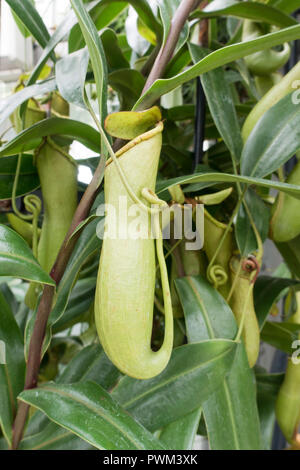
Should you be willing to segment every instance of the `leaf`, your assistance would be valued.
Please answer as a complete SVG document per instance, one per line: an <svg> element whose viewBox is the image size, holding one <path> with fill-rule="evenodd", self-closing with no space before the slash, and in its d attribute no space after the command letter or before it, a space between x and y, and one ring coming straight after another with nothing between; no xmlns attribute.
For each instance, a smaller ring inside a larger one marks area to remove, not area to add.
<svg viewBox="0 0 300 470"><path fill-rule="evenodd" d="M249 216L244 205L241 205L236 221L235 234L237 243L242 256L247 256L258 248L255 234L253 230ZM244 200L247 205L250 214L263 243L267 238L269 229L270 211L263 201L253 190L250 189L246 192Z"/></svg>
<svg viewBox="0 0 300 470"><path fill-rule="evenodd" d="M84 94L85 81L89 60L89 54L86 48L68 55L57 62L55 69L57 85L59 91L65 100L86 109Z"/></svg>
<svg viewBox="0 0 300 470"><path fill-rule="evenodd" d="M111 29L106 29L102 32L101 37L102 42L108 67L110 72L113 71L123 69L130 68L130 65L123 52L119 44L118 37L116 33Z"/></svg>
<svg viewBox="0 0 300 470"><path fill-rule="evenodd" d="M210 111L216 126L226 145L235 161L238 162L242 153L243 143L239 124L236 111L233 100L231 90L227 81L225 73L222 68L218 68L201 76L201 80ZM194 63L198 62L206 56L210 52L208 50L192 44L189 45L191 55Z"/></svg>
<svg viewBox="0 0 300 470"><path fill-rule="evenodd" d="M201 11L198 10L191 15L191 18L213 18L221 16L231 16L239 18L246 18L260 22L263 22L275 25L281 27L285 27L293 25L297 23L295 19L271 6L256 2L244 1L243 2L231 0L216 0L212 2Z"/></svg>
<svg viewBox="0 0 300 470"><path fill-rule="evenodd" d="M276 246L283 258L288 267L293 274L299 278L300 278L300 246L299 241L300 243L300 238L299 236L287 242L281 243L276 243Z"/></svg>
<svg viewBox="0 0 300 470"><path fill-rule="evenodd" d="M85 440L99 449L118 450L142 450L163 449L162 445L153 436L122 409L111 397L107 392L94 382L84 382L79 384L66 385L48 384L37 389L22 392L19 398L43 411L52 420Z"/></svg>
<svg viewBox="0 0 300 470"><path fill-rule="evenodd" d="M33 156L24 154L22 156L20 172L20 177L18 183L16 194L17 197L22 196L35 190L40 186L39 179L36 168L33 164ZM17 164L18 157L17 155L6 158L2 158L0 162L0 200L4 200L11 199Z"/></svg>
<svg viewBox="0 0 300 470"><path fill-rule="evenodd" d="M46 27L43 20L34 6L30 0L6 0L6 1L13 11L31 34L35 38L42 48L44 48L49 40L50 36Z"/></svg>
<svg viewBox="0 0 300 470"><path fill-rule="evenodd" d="M41 95L48 93L56 89L56 81L52 78L31 86L26 87L16 93L14 93L3 100L1 100L0 113L0 127L4 122L14 111L17 108L23 103L34 96Z"/></svg>
<svg viewBox="0 0 300 470"><path fill-rule="evenodd" d="M164 428L160 434L160 439L166 448L174 450L193 450L194 441L197 431L201 415L201 408L190 413L176 421L168 425Z"/></svg>
<svg viewBox="0 0 300 470"><path fill-rule="evenodd" d="M48 59L54 50L58 43L62 41L72 28L77 23L77 19L75 14L72 10L61 23L56 30L49 40L47 44L43 49L43 51L34 69L31 74L29 79L27 83L27 86L33 85L39 77L40 73ZM89 3L86 7L87 11L89 11L97 5L102 0L96 0ZM23 114L26 108L26 104L23 104L21 110L21 115Z"/></svg>
<svg viewBox="0 0 300 470"><path fill-rule="evenodd" d="M22 336L13 314L1 291L0 292L0 343L1 353L4 353L5 359L5 365L0 359L0 426L7 442L11 443L13 420L15 416L17 405L16 397L23 390L25 375L25 364L23 342ZM3 359L3 354L0 354L1 359Z"/></svg>
<svg viewBox="0 0 300 470"><path fill-rule="evenodd" d="M129 377L123 377L111 394L131 414L150 431L156 430L174 421L199 408L207 398L220 384L224 376L231 366L236 350L235 344L231 341L216 340L186 345L174 349L168 365L164 371L155 378L148 380L136 380Z"/></svg>
<svg viewBox="0 0 300 470"><path fill-rule="evenodd" d="M131 112L133 111L126 112L126 111L109 114L105 120L105 128L107 132L111 135L122 139L131 140L145 132L155 125L162 118L160 110L156 105L148 110L140 112Z"/></svg>
<svg viewBox="0 0 300 470"><path fill-rule="evenodd" d="M260 432L255 390L252 370L249 367L244 345L240 343L232 366L228 375L213 392L208 399L202 405L210 446L213 450L222 449L240 450L251 449L260 449ZM210 285L208 281L199 275L177 279L175 283L184 311L186 322L188 341L193 342L215 337L235 338L237 328L232 311L221 295Z"/></svg>
<svg viewBox="0 0 300 470"><path fill-rule="evenodd" d="M121 105L120 110L126 110L131 109L133 105L138 98L141 94L145 83L145 79L140 72L134 69L125 69L116 71L110 73L108 77L109 84L118 94Z"/></svg>
<svg viewBox="0 0 300 470"><path fill-rule="evenodd" d="M79 25L85 40L88 49L95 80L98 100L100 121L103 122L107 114L107 72L105 56L101 40L99 36L96 28L89 14L85 8L82 0L71 0L71 4L78 20Z"/></svg>
<svg viewBox="0 0 300 470"><path fill-rule="evenodd" d="M208 182L213 182L214 184L222 182L230 183L234 183L238 182L250 185L255 185L267 188L277 189L290 194L299 199L300 197L300 186L298 186L260 178L214 172L204 172L200 173L196 173L189 175L182 176L167 180L158 181L156 187L156 192L160 193L173 186L179 184L186 184Z"/></svg>
<svg viewBox="0 0 300 470"><path fill-rule="evenodd" d="M23 238L18 235L15 231L8 227L0 224L0 276L11 276L43 284L55 286L55 282L53 280L40 266L34 257L28 245Z"/></svg>
<svg viewBox="0 0 300 470"><path fill-rule="evenodd" d="M154 83L140 98L134 106L134 110L140 110L149 108L163 95L171 91L186 82L193 79L202 74L258 51L270 48L299 38L300 32L300 25L286 28L276 32L265 35L257 39L224 47L213 52L185 71L169 79L157 79Z"/></svg>
<svg viewBox="0 0 300 470"><path fill-rule="evenodd" d="M33 125L20 133L0 149L0 157L13 155L26 150L31 150L37 147L41 142L43 137L55 135L62 135L70 137L80 142L92 150L99 151L100 147L100 135L94 128L82 122L63 118L48 118Z"/></svg>
<svg viewBox="0 0 300 470"><path fill-rule="evenodd" d="M259 177L263 177L270 174L286 163L296 152L300 147L300 108L293 102L292 97L293 93L290 93L268 110L258 121L252 131L244 147L241 159L241 170L243 175L247 175Z"/></svg>
<svg viewBox="0 0 300 470"><path fill-rule="evenodd" d="M299 339L300 325L286 322L266 322L263 327L261 332L261 336L262 340L276 348L292 356L293 350L292 345L294 341Z"/></svg>
<svg viewBox="0 0 300 470"><path fill-rule="evenodd" d="M93 381L107 390L114 386L120 376L119 370L112 364L99 344L92 344L84 348L72 358L61 374L56 378L56 383L63 384L69 384L77 382L89 381ZM48 418L41 411L36 411L30 419L26 431L26 437L31 437L39 442L44 442L44 434L40 434L50 423ZM59 427L53 423L47 431L47 438L55 438ZM73 438L78 439L78 438L73 435Z"/></svg>
<svg viewBox="0 0 300 470"><path fill-rule="evenodd" d="M91 446L88 442L84 441L74 434L66 429L59 426L52 422L49 422L45 428L41 431L35 434L24 437L19 446L19 450L75 450L73 451L82 450L95 450L95 447Z"/></svg>
<svg viewBox="0 0 300 470"><path fill-rule="evenodd" d="M259 324L260 328L262 329L267 318L273 305L281 298L285 295L287 289L300 283L298 281L290 279L280 278L264 275L260 275L257 279L255 283L254 290L254 298L255 310Z"/></svg>
<svg viewBox="0 0 300 470"><path fill-rule="evenodd" d="M276 0L274 1L273 2L273 6L279 9L283 12L288 13L288 14L293 12L299 8L299 0L289 0L288 2L285 0Z"/></svg>
<svg viewBox="0 0 300 470"><path fill-rule="evenodd" d="M97 31L101 30L110 24L127 6L127 2L122 1L106 3L102 1L91 10L90 13L92 19L95 24ZM85 43L80 29L79 25L75 25L70 32L68 41L69 45L69 53L74 52L84 47Z"/></svg>

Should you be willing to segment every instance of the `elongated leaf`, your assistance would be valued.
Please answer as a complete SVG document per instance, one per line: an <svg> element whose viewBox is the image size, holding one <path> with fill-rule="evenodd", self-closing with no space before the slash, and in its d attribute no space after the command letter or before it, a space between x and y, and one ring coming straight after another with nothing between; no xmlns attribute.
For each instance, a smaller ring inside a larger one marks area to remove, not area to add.
<svg viewBox="0 0 300 470"><path fill-rule="evenodd" d="M50 92L56 89L56 83L55 79L50 79L43 82L30 86L24 88L16 93L9 96L3 100L1 100L0 109L0 127L4 122L12 113L18 107L27 100L33 97L38 95L42 95Z"/></svg>
<svg viewBox="0 0 300 470"><path fill-rule="evenodd" d="M300 236L299 236L287 242L281 243L276 243L276 246L281 254L290 271L296 276L300 278L300 241Z"/></svg>
<svg viewBox="0 0 300 470"><path fill-rule="evenodd" d="M240 159L243 145L240 128L235 107L233 101L231 90L227 81L224 70L221 67L202 75L201 80L210 111L216 126L226 145L230 151L232 156L237 163ZM198 63L202 59L210 52L208 50L190 44L190 52L194 63Z"/></svg>
<svg viewBox="0 0 300 470"><path fill-rule="evenodd" d="M39 283L51 285L55 285L55 283L45 271L40 266L34 257L27 243L15 231L4 225L0 225L0 276L12 276Z"/></svg>
<svg viewBox="0 0 300 470"><path fill-rule="evenodd" d="M33 156L24 154L23 153L21 162L20 177L18 183L16 194L17 196L21 196L33 191L39 187L40 185L39 179L36 168L33 164ZM15 176L17 164L18 156L13 156L6 158L2 158L0 164L0 200L6 200L12 198L12 192Z"/></svg>
<svg viewBox="0 0 300 470"><path fill-rule="evenodd" d="M219 386L202 405L204 415L207 428L210 445L212 449L260 449L260 432L255 390L253 378L253 373L249 367L247 358L243 344L239 344L232 368ZM176 287L183 307L186 320L188 342L193 342L209 338L222 337L233 338L236 334L237 328L232 311L221 295L203 278L199 276L176 279Z"/></svg>
<svg viewBox="0 0 300 470"><path fill-rule="evenodd" d="M90 16L86 10L82 1L83 0L71 0L71 4L78 19L78 23L80 27L88 49L96 84L100 119L102 123L107 115L106 103L107 99L107 71L104 51L101 40L99 36L96 28Z"/></svg>
<svg viewBox="0 0 300 470"><path fill-rule="evenodd" d="M141 94L143 88L145 83L145 79L139 71L132 69L123 69L123 70L111 72L108 77L109 85L118 93L121 104L121 110L126 110L130 109Z"/></svg>
<svg viewBox="0 0 300 470"><path fill-rule="evenodd" d="M285 322L266 322L261 332L262 340L280 350L290 355L294 352L292 345L295 340L299 339L300 328L300 324L296 324Z"/></svg>
<svg viewBox="0 0 300 470"><path fill-rule="evenodd" d="M196 64L185 71L169 79L162 79L156 80L152 86L144 93L134 106L135 111L149 108L163 95L171 91L186 82L202 74L258 51L266 49L300 38L300 25L289 27L273 33L268 34L257 39L243 42L238 44L227 46L213 52L200 61Z"/></svg>
<svg viewBox="0 0 300 470"><path fill-rule="evenodd" d="M61 42L77 22L77 18L74 12L72 10L63 20L54 33L51 37L47 44L44 48L40 58L31 74L29 79L27 83L27 86L33 85L38 78L42 69L50 56L59 42ZM86 6L86 10L89 11L97 5L102 0L96 0L91 2ZM22 105L21 114L23 114L26 108L26 103Z"/></svg>
<svg viewBox="0 0 300 470"><path fill-rule="evenodd" d="M174 450L193 450L194 441L197 431L201 415L201 408L190 413L178 420L166 426L162 431L160 435L160 440L162 441L166 448Z"/></svg>
<svg viewBox="0 0 300 470"><path fill-rule="evenodd" d="M77 140L91 149L98 152L100 148L100 135L94 128L82 122L69 119L59 118L48 118L33 125L20 133L0 149L0 157L14 155L21 151L35 149L41 142L43 137L51 135L63 135Z"/></svg>
<svg viewBox="0 0 300 470"><path fill-rule="evenodd" d="M243 150L241 161L241 169L243 174L259 177L263 177L270 174L276 170L289 160L296 152L300 147L300 108L293 102L292 97L293 93L286 96L267 111L256 124L247 141Z"/></svg>
<svg viewBox="0 0 300 470"><path fill-rule="evenodd" d="M59 426L52 422L49 422L46 427L42 431L24 438L21 442L19 449L22 450L75 450L73 451L82 450L90 450L95 448L85 441L66 429Z"/></svg>
<svg viewBox="0 0 300 470"><path fill-rule="evenodd" d="M258 248L255 234L247 211L244 205L242 205L238 213L235 230L235 234L238 246L242 256L247 256ZM263 201L253 190L249 189L245 195L245 202L262 241L263 242L265 241L268 235L270 215L270 211Z"/></svg>
<svg viewBox="0 0 300 470"><path fill-rule="evenodd" d="M260 22L264 22L282 27L290 26L298 23L295 19L271 6L256 2L244 1L243 2L232 0L215 0L201 11L199 10L195 12L191 15L191 18L212 18L222 16L231 16L241 18L248 18Z"/></svg>
<svg viewBox="0 0 300 470"><path fill-rule="evenodd" d="M84 49L68 55L57 62L55 70L56 72L56 76L57 86L61 94L65 100L81 107L86 108L84 97L84 89L86 76L89 60L89 54L87 49Z"/></svg>
<svg viewBox="0 0 300 470"><path fill-rule="evenodd" d="M294 280L290 279L280 278L264 275L259 276L255 284L254 291L254 297L255 309L259 324L262 329L273 305L281 298L285 295L288 288L299 285L299 281Z"/></svg>
<svg viewBox="0 0 300 470"><path fill-rule="evenodd" d="M207 398L220 384L224 376L229 370L235 355L236 345L231 341L216 340L186 345L174 349L169 363L165 370L158 376L149 380L136 380L129 377L124 377L113 391L112 396L116 399L140 422L151 431L166 425L184 416L188 413L199 408Z"/></svg>
<svg viewBox="0 0 300 470"><path fill-rule="evenodd" d="M156 192L160 193L173 186L178 184L205 183L211 182L216 183L224 182L229 183L234 183L238 182L250 185L255 185L267 188L277 189L281 191L289 193L298 199L300 198L300 187L298 186L260 178L214 172L206 172L202 173L196 173L167 180L157 181Z"/></svg>
<svg viewBox="0 0 300 470"><path fill-rule="evenodd" d="M108 390L114 386L120 376L120 372L110 361L99 344L92 344L82 349L79 353L75 355L63 371L55 381L60 384L69 384L77 382L89 381L93 381L102 387ZM50 427L46 433L48 439L55 439L59 427L53 424L49 426L49 419L40 411L36 411L29 421L26 432L26 437L31 437L39 442L44 442L44 434L40 435L46 427ZM73 438L77 439L73 434Z"/></svg>
<svg viewBox="0 0 300 470"><path fill-rule="evenodd" d="M127 2L121 2L123 1L106 3L102 1L95 7L91 10L90 14L92 19L95 24L97 31L101 30L110 24L127 6ZM75 52L79 49L83 48L85 44L79 25L75 25L72 29L69 36L69 53Z"/></svg>
<svg viewBox="0 0 300 470"><path fill-rule="evenodd" d="M299 7L299 1L297 0L288 0L290 1L282 0L276 0L272 2L274 7L275 7L279 9L283 12L287 13L291 13L298 9Z"/></svg>
<svg viewBox="0 0 300 470"><path fill-rule="evenodd" d="M22 390L24 386L25 370L25 364L23 342L22 336L13 314L1 291L0 292L0 346L1 350L0 371L0 426L7 441L10 445L12 434L12 426L16 411L17 403L16 398ZM3 365L3 359L5 359L5 363Z"/></svg>
<svg viewBox="0 0 300 470"><path fill-rule="evenodd" d="M102 32L101 37L102 42L108 68L110 72L117 70L123 69L130 68L130 65L123 52L119 44L118 37L116 33L111 29L107 28Z"/></svg>
<svg viewBox="0 0 300 470"><path fill-rule="evenodd" d="M131 450L138 449L142 450L163 449L162 445L151 434L124 411L111 397L107 392L98 385L92 382L85 382L80 384L64 385L48 384L38 389L25 391L19 396L20 399L36 407L46 413L50 419L64 427L96 447L100 449L117 450Z"/></svg>
<svg viewBox="0 0 300 470"><path fill-rule="evenodd" d="M43 20L34 6L30 0L5 0L17 16L27 29L42 47L43 49L49 40L50 36L46 27Z"/></svg>

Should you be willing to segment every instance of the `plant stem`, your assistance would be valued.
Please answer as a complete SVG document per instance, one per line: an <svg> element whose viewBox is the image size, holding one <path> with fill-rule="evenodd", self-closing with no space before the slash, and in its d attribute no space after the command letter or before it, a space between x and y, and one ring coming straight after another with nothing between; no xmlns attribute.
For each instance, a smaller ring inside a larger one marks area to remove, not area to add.
<svg viewBox="0 0 300 470"><path fill-rule="evenodd" d="M162 46L157 56L152 69L149 75L143 90L142 94L146 92L154 82L162 76L164 71L174 52L177 44L180 33L185 23L188 18L190 13L197 7L201 0L183 0L180 4L173 17L168 35L166 42Z"/></svg>

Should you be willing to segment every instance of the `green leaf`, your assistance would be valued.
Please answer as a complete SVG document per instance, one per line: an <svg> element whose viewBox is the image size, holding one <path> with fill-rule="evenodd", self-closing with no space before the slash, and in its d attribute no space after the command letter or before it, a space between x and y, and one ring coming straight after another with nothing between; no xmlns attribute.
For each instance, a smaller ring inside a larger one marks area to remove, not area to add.
<svg viewBox="0 0 300 470"><path fill-rule="evenodd" d="M74 434L66 429L59 426L52 422L49 422L45 428L41 431L35 434L24 437L20 444L19 450L75 450L73 451L82 450L95 450L95 447L91 446L88 442L84 441Z"/></svg>
<svg viewBox="0 0 300 470"><path fill-rule="evenodd" d="M50 36L46 27L43 20L34 6L30 0L6 0L6 1L13 11L31 34L35 38L42 48L44 48L49 40Z"/></svg>
<svg viewBox="0 0 300 470"><path fill-rule="evenodd" d="M14 155L25 150L31 150L37 147L41 142L43 137L55 135L62 135L73 138L89 148L97 152L100 148L100 135L94 128L82 122L63 118L48 118L33 125L20 133L0 149L0 157Z"/></svg>
<svg viewBox="0 0 300 470"><path fill-rule="evenodd" d="M186 82L193 79L202 74L219 67L256 52L276 46L299 38L300 36L300 25L286 28L276 32L265 35L257 39L248 41L241 43L224 47L213 52L185 71L169 79L157 79L154 83L141 97L134 106L135 111L149 108L163 95L171 91Z"/></svg>
<svg viewBox="0 0 300 470"><path fill-rule="evenodd" d="M233 449L237 450L254 449L260 449L260 432L253 373L249 367L244 345L239 343L233 364L228 375L213 392L207 400L202 404L211 449ZM210 285L208 281L199 275L177 279L175 283L184 311L186 322L188 341L193 342L216 337L235 338L237 328L232 311L221 295Z"/></svg>
<svg viewBox="0 0 300 470"><path fill-rule="evenodd" d="M117 34L111 29L106 29L101 33L101 38L108 68L110 72L117 70L123 69L130 68L130 64L124 55L120 47Z"/></svg>
<svg viewBox="0 0 300 470"><path fill-rule="evenodd" d="M16 93L9 96L3 100L1 100L0 113L0 127L4 122L13 112L17 108L23 103L34 96L41 95L48 93L56 89L56 83L55 79L49 79L34 85L26 87Z"/></svg>
<svg viewBox="0 0 300 470"><path fill-rule="evenodd" d="M160 193L173 186L179 184L186 184L208 182L218 183L222 182L227 183L234 183L238 182L250 185L255 185L267 188L277 189L290 194L299 199L300 197L300 186L298 186L260 178L229 174L225 173L211 172L204 172L202 173L196 173L189 175L182 176L167 180L158 181L156 187L156 192Z"/></svg>
<svg viewBox="0 0 300 470"><path fill-rule="evenodd" d="M300 236L299 236L287 242L281 243L276 243L276 246L279 251L284 259L285 262L292 273L300 279Z"/></svg>
<svg viewBox="0 0 300 470"><path fill-rule="evenodd" d="M249 216L243 203L240 208L237 218L235 229L235 234L237 243L242 256L247 256L258 248L255 234L253 230ZM250 189L246 192L244 201L247 205L250 214L263 243L267 238L269 229L270 211L263 201L253 190Z"/></svg>
<svg viewBox="0 0 300 470"><path fill-rule="evenodd" d="M281 27L285 27L297 24L295 19L271 6L256 2L244 1L243 2L231 0L216 0L212 2L201 11L198 10L191 15L191 18L213 18L221 16L231 16L239 18L246 18L260 22L263 22L275 25Z"/></svg>
<svg viewBox="0 0 300 470"><path fill-rule="evenodd" d="M293 102L292 97L293 93L290 93L268 110L258 121L252 131L244 147L241 160L241 170L243 175L247 175L259 177L263 177L270 174L286 163L296 152L300 147L300 108Z"/></svg>
<svg viewBox="0 0 300 470"><path fill-rule="evenodd" d="M178 450L193 450L194 441L197 431L201 415L201 408L190 413L176 421L168 425L164 428L160 434L160 439L163 443L167 449Z"/></svg>
<svg viewBox="0 0 300 470"><path fill-rule="evenodd" d="M238 162L242 153L243 143L237 115L230 87L226 79L226 75L222 68L218 68L214 70L202 75L201 80L210 111L217 128L232 156L235 161ZM208 55L209 51L198 46L191 44L189 46L191 55L194 63L198 63L202 59Z"/></svg>
<svg viewBox="0 0 300 470"><path fill-rule="evenodd" d="M25 365L23 341L21 333L10 308L1 291L0 292L0 381L0 426L7 442L11 443L13 420L15 416L17 405L16 397L23 390L25 375ZM3 365L3 359L5 359L5 363Z"/></svg>
<svg viewBox="0 0 300 470"><path fill-rule="evenodd" d="M261 332L261 336L262 340L276 348L280 350L285 352L291 356L294 351L292 345L294 341L299 339L300 325L286 322L266 322Z"/></svg>
<svg viewBox="0 0 300 470"><path fill-rule="evenodd" d="M174 349L169 363L165 370L155 378L148 380L136 380L129 377L124 377L112 392L112 396L150 431L156 430L174 421L199 408L206 399L220 384L231 365L236 351L236 344L231 341L215 340L185 345Z"/></svg>
<svg viewBox="0 0 300 470"><path fill-rule="evenodd" d="M33 163L33 156L24 154L22 156L20 172L20 177L18 183L16 194L17 197L22 196L35 190L40 186L39 179L36 168ZM0 200L4 200L11 199L17 164L18 156L17 155L5 158L2 158L0 162Z"/></svg>
<svg viewBox="0 0 300 470"><path fill-rule="evenodd" d="M272 2L273 6L279 9L283 12L288 13L288 14L293 12L299 8L299 0L288 0L290 1L282 0L272 0Z"/></svg>
<svg viewBox="0 0 300 470"><path fill-rule="evenodd" d="M102 1L91 10L90 13L92 20L95 24L97 31L101 30L110 24L127 6L127 2L122 1L106 3ZM79 49L83 48L85 44L79 25L75 25L70 32L68 41L69 45L69 53L75 52Z"/></svg>
<svg viewBox="0 0 300 470"><path fill-rule="evenodd" d="M43 284L46 284L54 286L55 282L51 278L40 266L34 257L28 245L23 238L18 235L15 231L4 225L0 225L0 276L11 276Z"/></svg>
<svg viewBox="0 0 300 470"><path fill-rule="evenodd" d="M120 110L130 110L135 102L141 94L145 83L145 79L139 71L132 69L124 69L109 73L108 79L109 84L118 94L121 105Z"/></svg>
<svg viewBox="0 0 300 470"><path fill-rule="evenodd" d="M75 14L72 10L63 20L49 40L45 47L44 46L43 51L34 69L31 74L29 79L27 83L27 86L33 85L39 77L40 73L48 59L54 50L58 43L62 41L72 28L77 23L77 19ZM102 0L96 0L89 3L86 7L87 11L89 11L97 5ZM23 114L26 108L26 104L23 104L21 111L21 115Z"/></svg>
<svg viewBox="0 0 300 470"><path fill-rule="evenodd" d="M82 0L71 0L71 4L76 15L89 52L90 58L96 84L97 93L99 109L99 114L101 122L103 122L107 114L106 104L107 98L107 72L105 56L101 40L99 36L96 28L89 14L85 8Z"/></svg>
<svg viewBox="0 0 300 470"><path fill-rule="evenodd" d="M57 62L55 69L57 85L59 91L65 100L86 109L84 95L84 91L86 76L89 60L89 54L86 48L68 55Z"/></svg>
<svg viewBox="0 0 300 470"><path fill-rule="evenodd" d="M255 309L260 328L262 329L273 305L281 298L285 295L288 288L298 285L299 281L288 279L269 276L265 275L260 275L255 283L254 290L254 299Z"/></svg>
<svg viewBox="0 0 300 470"><path fill-rule="evenodd" d="M85 440L99 449L118 450L144 450L163 449L162 445L145 429L139 424L115 402L107 392L94 382L86 382L70 385L59 385L51 383L34 390L29 390L22 392L19 398L44 412L52 420Z"/></svg>

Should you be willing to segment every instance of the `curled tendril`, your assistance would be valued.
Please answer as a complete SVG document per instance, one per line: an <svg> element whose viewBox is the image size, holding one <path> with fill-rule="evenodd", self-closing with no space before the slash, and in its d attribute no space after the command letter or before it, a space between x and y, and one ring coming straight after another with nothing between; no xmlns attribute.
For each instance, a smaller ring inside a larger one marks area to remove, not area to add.
<svg viewBox="0 0 300 470"><path fill-rule="evenodd" d="M242 263L242 270L248 273L254 273L255 271L255 275L251 281L253 283L255 283L260 271L260 267L259 263L257 259L254 255L249 255L248 258L244 259Z"/></svg>
<svg viewBox="0 0 300 470"><path fill-rule="evenodd" d="M212 265L214 266L209 266L207 270L207 277L208 279L213 285L216 289L221 286L225 284L228 280L228 276L226 272L222 266L218 265Z"/></svg>

